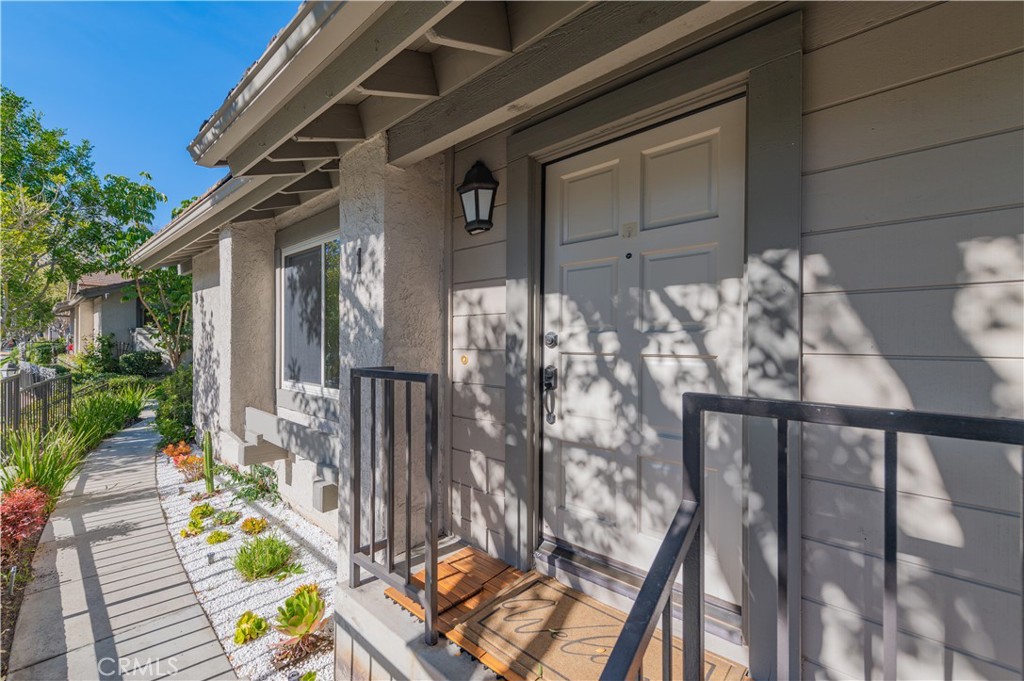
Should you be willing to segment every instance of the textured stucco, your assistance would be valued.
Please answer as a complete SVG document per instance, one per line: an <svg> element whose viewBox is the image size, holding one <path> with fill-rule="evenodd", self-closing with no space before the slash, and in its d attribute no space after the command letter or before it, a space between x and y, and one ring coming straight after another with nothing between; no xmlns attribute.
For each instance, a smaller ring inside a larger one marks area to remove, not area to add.
<svg viewBox="0 0 1024 681"><path fill-rule="evenodd" d="M96 299L96 304L102 307L102 328L96 330L104 335L113 334L115 341L126 343L131 341L131 330L135 328L138 321L137 304L134 298L128 301L122 300L124 294L120 291L115 291Z"/></svg>
<svg viewBox="0 0 1024 681"><path fill-rule="evenodd" d="M197 430L220 432L220 368L222 360L215 342L221 316L219 257L219 249L214 247L193 258L193 361L194 383L193 389L194 419Z"/></svg>

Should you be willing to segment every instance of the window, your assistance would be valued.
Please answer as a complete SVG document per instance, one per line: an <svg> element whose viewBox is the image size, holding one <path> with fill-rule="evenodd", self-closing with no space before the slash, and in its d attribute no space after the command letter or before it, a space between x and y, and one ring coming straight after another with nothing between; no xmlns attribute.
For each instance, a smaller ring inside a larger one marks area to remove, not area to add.
<svg viewBox="0 0 1024 681"><path fill-rule="evenodd" d="M310 388L335 390L339 389L340 371L339 355L340 347L339 303L340 265L340 244L338 239L311 246L306 246L284 254L282 278L282 377L285 387L296 389Z"/></svg>

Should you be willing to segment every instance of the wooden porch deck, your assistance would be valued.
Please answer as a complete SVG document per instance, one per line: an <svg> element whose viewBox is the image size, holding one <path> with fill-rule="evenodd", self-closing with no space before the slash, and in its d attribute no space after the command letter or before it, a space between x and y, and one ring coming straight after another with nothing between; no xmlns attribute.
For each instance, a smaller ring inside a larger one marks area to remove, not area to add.
<svg viewBox="0 0 1024 681"><path fill-rule="evenodd" d="M626 614L536 572L524 573L471 547L467 547L438 562L438 591L439 629L442 634L497 674L511 681L534 681L554 679L597 679L626 619ZM744 667L712 653L705 653L706 681L744 681L749 679ZM644 679L661 679L661 637L657 633L645 657ZM422 607L397 590L388 588L385 595L422 620ZM673 640L673 670L678 677L682 668L682 641L676 636ZM422 570L411 579L422 588L424 574Z"/></svg>

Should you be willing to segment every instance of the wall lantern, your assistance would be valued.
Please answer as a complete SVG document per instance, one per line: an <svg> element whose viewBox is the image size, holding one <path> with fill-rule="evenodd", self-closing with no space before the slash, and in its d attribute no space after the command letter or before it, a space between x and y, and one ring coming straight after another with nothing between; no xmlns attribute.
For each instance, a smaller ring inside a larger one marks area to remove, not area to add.
<svg viewBox="0 0 1024 681"><path fill-rule="evenodd" d="M457 188L462 202L466 222L465 229L471 235L482 233L491 229L493 225L492 218L496 192L499 183L495 179L490 171L482 161L477 161L466 174L462 185Z"/></svg>

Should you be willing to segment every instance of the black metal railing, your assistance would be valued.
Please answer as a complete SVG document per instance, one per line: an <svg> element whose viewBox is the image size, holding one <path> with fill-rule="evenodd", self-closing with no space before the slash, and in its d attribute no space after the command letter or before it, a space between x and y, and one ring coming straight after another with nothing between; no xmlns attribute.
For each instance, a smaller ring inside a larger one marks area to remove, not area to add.
<svg viewBox="0 0 1024 681"><path fill-rule="evenodd" d="M777 679L798 677L799 670L790 669L790 640L800 623L799 614L790 611L788 588L789 517L791 501L789 478L790 469L789 424L796 422L884 431L883 540L884 566L882 639L883 643L883 678L896 679L897 639L897 478L898 434L903 433L1024 446L1024 420L987 418L909 411L866 408L779 400L688 393L683 396L683 435L684 497L602 673L602 681L639 678L644 657L660 617L662 622L662 678L671 679L673 618L671 596L674 582L682 566L683 590L682 628L683 679L702 679L704 654L703 527L704 414L708 412L774 419L777 423L777 529ZM1022 547L1024 543L1024 526L1022 522ZM1020 563L1024 574L1024 554Z"/></svg>
<svg viewBox="0 0 1024 681"><path fill-rule="evenodd" d="M438 375L433 373L406 372L383 368L352 368L350 389L352 470L351 475L351 494L352 506L350 551L351 555L350 586L355 589L360 583L360 568L365 570L419 602L424 611L425 641L429 646L437 642L437 580L439 477L438 472ZM417 384L423 385L423 442L421 475L416 474L414 467L413 388ZM413 480L421 480L424 497L424 520L422 544L413 541ZM396 457L396 424L395 389L397 384L404 384L404 455ZM412 576L413 552L422 548L425 578L421 587ZM363 431L363 380L369 381L368 432ZM363 435L369 440L367 494L363 491ZM396 531L396 511L399 499L405 500L401 532ZM404 489L396 489L397 467L404 466ZM368 538L363 537L364 514L369 528ZM396 570L398 551L403 548L401 567ZM378 419L378 402L382 403L382 413ZM382 504L383 514L377 511Z"/></svg>
<svg viewBox="0 0 1024 681"><path fill-rule="evenodd" d="M34 428L44 435L54 426L68 419L71 415L72 389L71 375L66 374L21 387L19 374L4 378L0 382L0 452L6 452L8 439L11 432L23 428Z"/></svg>

